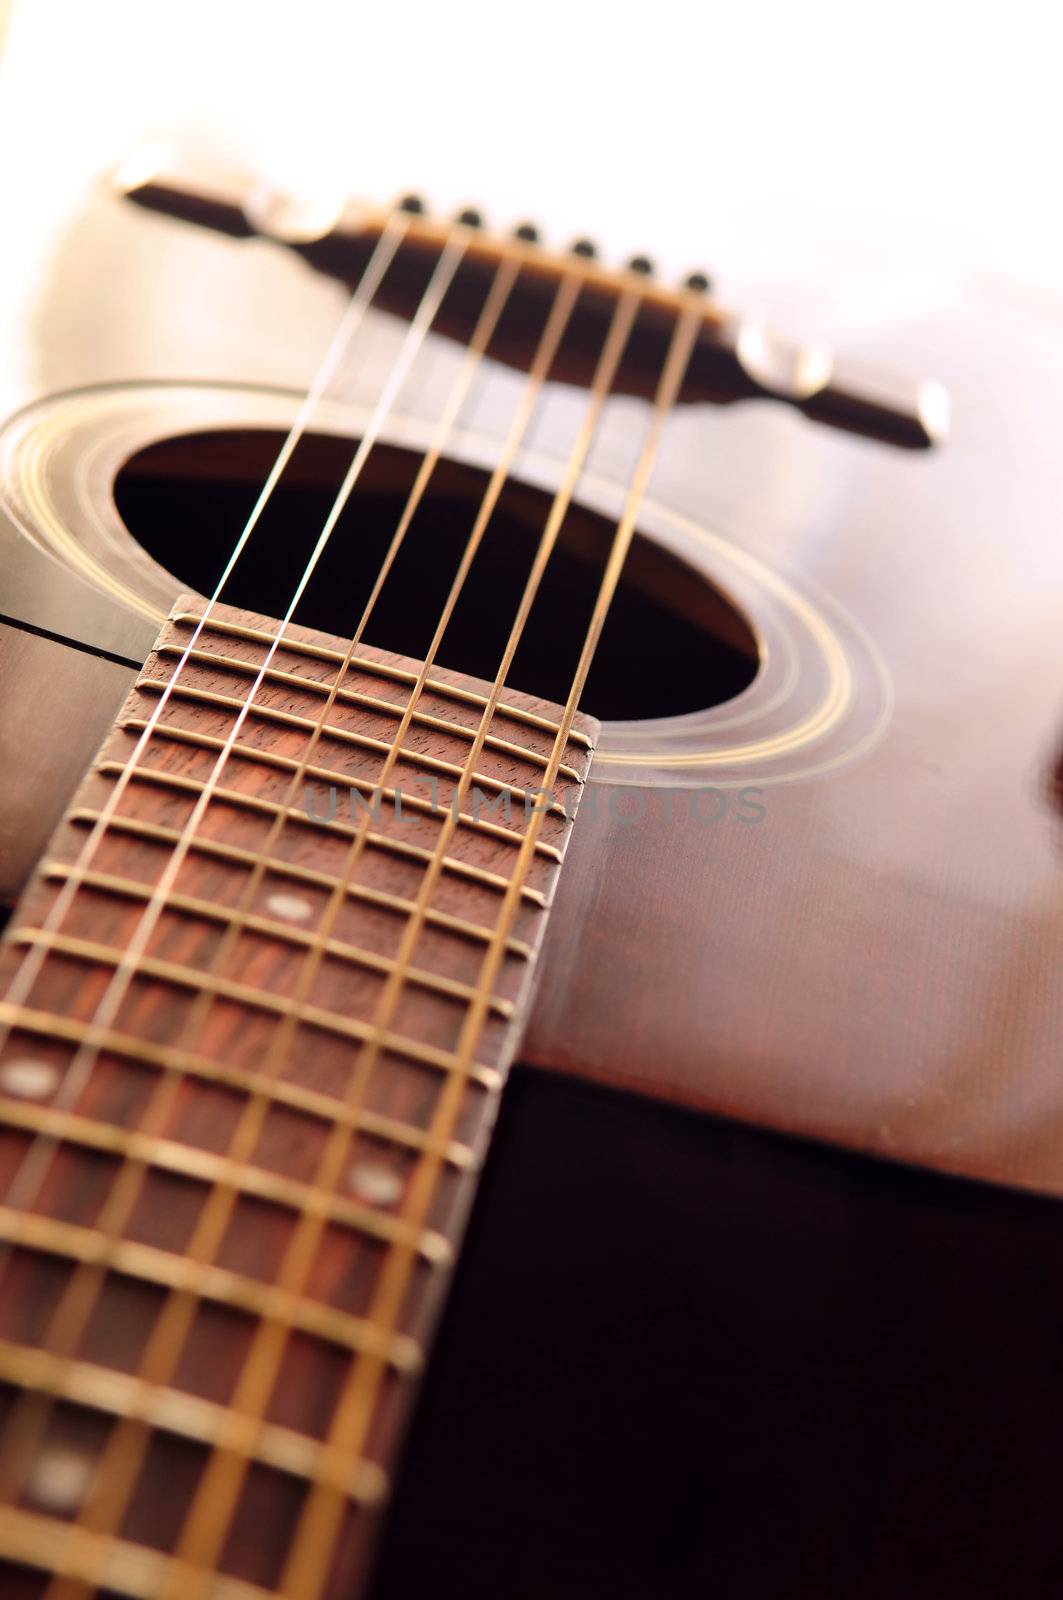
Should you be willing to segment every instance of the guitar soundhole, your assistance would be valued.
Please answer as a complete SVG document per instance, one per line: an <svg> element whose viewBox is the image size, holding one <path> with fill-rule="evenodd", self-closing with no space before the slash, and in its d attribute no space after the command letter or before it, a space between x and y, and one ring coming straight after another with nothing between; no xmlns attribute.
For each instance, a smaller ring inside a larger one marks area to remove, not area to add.
<svg viewBox="0 0 1063 1600"><path fill-rule="evenodd" d="M636 538L604 631L583 700L584 709L603 719L624 721L692 713L733 698L753 680L759 657L753 630L734 606L699 574L649 539ZM138 543L185 586L210 593L280 448L281 434L264 429L197 433L150 445L128 460L114 486L119 511ZM453 461L441 461L412 523L365 632L366 642L423 659L487 486L488 473ZM276 616L285 611L352 457L353 442L325 434L303 438L232 575L223 598L236 605ZM298 608L295 620L341 636L353 633L400 517L422 458L419 453L388 445L375 447ZM551 503L550 493L513 481L503 491L448 628L438 659L449 667L491 680L495 675ZM615 524L577 505L570 509L509 675L511 685L555 701L564 701L578 660Z"/></svg>

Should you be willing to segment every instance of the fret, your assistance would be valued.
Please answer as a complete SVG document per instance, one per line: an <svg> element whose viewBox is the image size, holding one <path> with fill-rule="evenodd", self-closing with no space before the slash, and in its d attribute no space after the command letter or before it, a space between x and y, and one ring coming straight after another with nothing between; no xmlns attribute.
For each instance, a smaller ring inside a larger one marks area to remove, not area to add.
<svg viewBox="0 0 1063 1600"><path fill-rule="evenodd" d="M212 1448L224 1437L226 1448L243 1457L305 1481L325 1483L344 1496L365 1505L378 1505L389 1489L386 1476L376 1464L365 1460L347 1462L318 1440L287 1427L249 1417L244 1419L227 1407L193 1394L79 1359L65 1357L0 1339L0 1380L52 1399L73 1402L113 1418L140 1421L155 1431L170 1433Z"/></svg>
<svg viewBox="0 0 1063 1600"><path fill-rule="evenodd" d="M144 1165L204 1183L227 1186L239 1194L263 1200L296 1213L316 1216L383 1243L405 1245L432 1266L452 1263L454 1249L438 1231L411 1229L399 1218L336 1194L329 1194L262 1168L238 1162L191 1145L105 1123L55 1108L6 1098L2 1102L5 1123L87 1149L125 1157Z"/></svg>
<svg viewBox="0 0 1063 1600"><path fill-rule="evenodd" d="M276 1596L283 1590L284 1532L320 1494L342 1504L357 1542L385 1488L392 1433L418 1370L530 993L531 970L568 834L566 808L551 799L517 828L472 815L471 786L519 805L558 764L540 753L559 711L513 692L509 718L527 731L503 738L464 725L490 702L487 685L429 680L425 708L392 704L418 677L417 664L356 659L342 685L300 676L343 661L342 642L293 627L269 673L273 707L239 698L260 668L241 662L242 682L219 675L274 639L268 621L221 609L217 638L208 626L165 720L153 722L166 660L181 656L170 622L14 917L0 959L14 986L0 1008L7 1060L42 1061L54 1087L0 1100L20 1187L0 1212L6 1288L39 1278L50 1296L0 1344L0 1380L21 1391L6 1425L12 1465L3 1492L34 1507L34 1477L72 1429L97 1483L69 1523L52 1516L0 1525L3 1555L62 1575L54 1600L72 1600L84 1585L144 1593ZM333 1400L371 1371L381 1442L342 1449ZM159 1555L144 1523L150 1482L162 1482L182 1440L185 1508ZM233 1519L265 1504L276 1580L229 1547ZM350 816L327 821L300 806L299 778L351 791ZM207 769L229 742L214 733L247 714L254 732L235 744L230 788ZM417 765L443 782L440 802L400 793L402 777ZM592 737L582 729L566 751L565 778L581 787ZM372 796L408 810L408 835L369 814ZM415 729L424 752L387 743L384 718ZM128 766L130 736L157 735L144 765ZM382 1301L403 1262L403 1304ZM445 803L451 784L465 808L456 818ZM317 732L326 743L316 764L305 761ZM508 912L505 932L492 928L496 904ZM40 1525L49 1528L48 1552L33 1546Z"/></svg>
<svg viewBox="0 0 1063 1600"><path fill-rule="evenodd" d="M323 949L329 956L384 975L393 973L397 968L395 961L332 937L321 940L311 931L256 914L238 913L223 904L172 891L166 898L166 908L229 926L238 926L304 949ZM45 861L39 870L44 878L62 881L73 879L89 887L121 897L149 902L154 892L153 885L107 873L80 869L62 862ZM470 1003L476 992L474 986L419 968L405 968L405 982L458 1001ZM497 1015L508 1018L513 1014L513 1002L495 994L490 1001L490 1008Z"/></svg>
<svg viewBox="0 0 1063 1600"><path fill-rule="evenodd" d="M304 810L217 785L213 791L213 798L222 803L272 817L280 813L296 825L316 829L326 826L331 834L352 839L361 836L358 824L330 820L326 825L308 816ZM367 846L402 858L418 865L429 865L434 853L425 847L370 829L362 835ZM130 780L197 795L201 794L206 785L197 780L151 767L138 766L129 770ZM443 860L443 870L454 876L503 893L509 888L509 881L505 876L447 855ZM545 909L548 904L546 893L522 883L519 892L523 900ZM102 775L117 777L127 770L126 762L107 759L98 764L97 769Z"/></svg>
<svg viewBox="0 0 1063 1600"><path fill-rule="evenodd" d="M151 1548L115 1536L59 1525L51 1517L14 1506L0 1506L0 1544L7 1559L47 1573L55 1572L87 1587L91 1595L99 1589L127 1600L155 1600L183 1569L175 1559ZM219 1572L211 1576L211 1600L277 1600L276 1591Z"/></svg>
<svg viewBox="0 0 1063 1600"><path fill-rule="evenodd" d="M261 675L264 682L282 687L290 687L325 698L331 693L337 701L369 710L396 720L401 718L405 709L403 705L358 691L270 666L265 670L239 657L198 649L186 650L175 644L158 644L155 653L163 658L184 658L194 663L254 677ZM549 755L489 733L482 739L485 747L543 769L549 764ZM409 715L412 723L471 743L475 735L475 728L416 709ZM562 761L557 768L558 774L569 781L582 782L579 769Z"/></svg>
<svg viewBox="0 0 1063 1600"><path fill-rule="evenodd" d="M270 646L278 636L265 630L231 622L219 614L220 608L215 606L203 626L206 631ZM348 669L386 678L413 688L417 681L417 673L358 653L351 661ZM288 652L342 666L346 659L345 651L328 647L294 636L289 628L284 634L281 647ZM560 732L560 723L500 699L495 708L496 714L537 729L553 738ZM424 687L437 695L470 705L481 711L488 705L488 696L430 676ZM568 734L568 741L589 750L593 749L593 740L585 730L575 725ZM176 625L193 628L204 621L202 614L178 612L171 619Z"/></svg>
<svg viewBox="0 0 1063 1600"><path fill-rule="evenodd" d="M249 1314L261 1321L304 1333L349 1352L372 1355L398 1372L415 1376L423 1367L423 1352L417 1341L403 1334L377 1328L370 1320L224 1268L130 1239L110 1237L93 1228L0 1205L0 1235L5 1241L72 1262L105 1268L153 1287L172 1290Z"/></svg>
<svg viewBox="0 0 1063 1600"><path fill-rule="evenodd" d="M249 1007L303 1023L318 1030L361 1043L377 1037L372 1025L316 1006L297 1002L219 975L142 954L135 961L136 972L197 992L208 993ZM381 1046L390 1053L445 1072L464 1071L475 1082L488 1089L501 1088L501 1077L495 1069L478 1063L469 1070L453 1052L390 1031L381 1037ZM118 968L125 960L125 952L100 943L37 928L17 927L5 935L9 943L23 947L40 947L90 963Z"/></svg>
<svg viewBox="0 0 1063 1600"><path fill-rule="evenodd" d="M275 857L266 858L249 849L219 842L197 834L189 843L190 851L238 866L252 868L262 863L271 875L287 877L294 882L310 884L330 891L341 886L345 896L406 917L415 910L415 901L358 883L343 883L327 873ZM167 845L175 845L182 836L180 829L119 814L108 819L107 830ZM430 925L478 943L489 944L495 936L492 928L430 907L424 917ZM95 826L102 814L99 810L81 807L68 814L67 821L77 825ZM506 952L527 960L531 955L531 948L526 941L511 936L506 939Z"/></svg>
<svg viewBox="0 0 1063 1600"><path fill-rule="evenodd" d="M160 721L152 729L152 738L164 739L217 753L228 750L228 755L298 775L305 780L311 779L340 789L353 789L371 799L378 795L392 804L425 816L438 818L447 814L447 808L433 801L317 764L283 755L279 752L237 742L228 747L225 739ZM456 821L466 829L486 835L518 848L524 840L521 832L477 817L467 812L458 812ZM563 859L563 852L556 846L536 839L534 847L537 854L558 862ZM148 719L128 716L117 723L120 728L140 734L148 727Z"/></svg>
<svg viewBox="0 0 1063 1600"><path fill-rule="evenodd" d="M331 739L380 756L389 756L392 748L388 741L344 729L334 724L317 721L252 700L249 714L263 721ZM238 712L248 707L248 702L241 698L166 680L143 676L137 679L135 687L149 693L162 695L221 710ZM462 765L420 751L399 746L398 757L425 769L459 781L465 775ZM485 773L475 771L469 776L474 787L491 789L525 805L537 805L537 791L509 783ZM568 813L561 801L553 801L548 805L537 806L548 814L567 818ZM402 805L409 805L416 797L409 796L403 791ZM362 792L376 793L376 785L366 784ZM386 789L379 791L387 798L392 799L395 791ZM167 732L166 725L158 724L159 732ZM351 779L344 775L343 783L351 783Z"/></svg>
<svg viewBox="0 0 1063 1600"><path fill-rule="evenodd" d="M0 1001L0 1025L67 1043L91 1046L99 1051L160 1070L173 1072L263 1098L319 1120L328 1126L342 1126L407 1150L434 1156L461 1171L476 1169L478 1162L474 1151L457 1141L438 1141L418 1127L364 1108L353 1108L334 1098L282 1078L269 1077L167 1045L163 1045L86 1022Z"/></svg>

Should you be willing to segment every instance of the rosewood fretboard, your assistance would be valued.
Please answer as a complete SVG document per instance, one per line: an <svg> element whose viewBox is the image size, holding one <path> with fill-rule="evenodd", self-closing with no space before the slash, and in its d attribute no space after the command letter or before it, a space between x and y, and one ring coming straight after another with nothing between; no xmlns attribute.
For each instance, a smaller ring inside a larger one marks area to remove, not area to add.
<svg viewBox="0 0 1063 1600"><path fill-rule="evenodd" d="M187 828L277 629L270 620L216 607L129 780L121 776L192 632L196 602L177 607L14 917L0 967L2 1134L0 1377L7 1400L0 1441L4 1594L167 1596L251 1600L273 1593L351 1598L363 1574L376 1509L386 1496L411 1377L419 1371L530 991L532 968L596 727L578 718L545 795L561 709L507 690L475 748L490 686L434 667L395 750L419 665L363 646L343 673L344 643L294 626L287 631L189 844ZM502 941L498 918L515 881L516 918ZM489 989L483 979L495 946L501 955ZM155 890L183 857L163 903Z"/></svg>

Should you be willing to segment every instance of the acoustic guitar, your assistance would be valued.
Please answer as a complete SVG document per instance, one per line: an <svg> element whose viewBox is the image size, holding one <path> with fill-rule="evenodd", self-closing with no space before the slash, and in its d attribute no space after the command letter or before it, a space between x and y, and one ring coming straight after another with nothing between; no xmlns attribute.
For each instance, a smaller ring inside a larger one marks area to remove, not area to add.
<svg viewBox="0 0 1063 1600"><path fill-rule="evenodd" d="M585 239L554 251L529 226L497 235L471 210L440 220L415 198L323 217L241 176L136 158L69 228L22 349L3 358L17 406L0 431L0 888L11 910L1 960L0 1552L5 1600L297 1600L927 1597L1063 1595L1062 893L1063 575L1057 398L1063 359L1059 306L977 280L867 336L851 357L783 339L719 305L704 274L663 285L643 257L614 270Z"/></svg>

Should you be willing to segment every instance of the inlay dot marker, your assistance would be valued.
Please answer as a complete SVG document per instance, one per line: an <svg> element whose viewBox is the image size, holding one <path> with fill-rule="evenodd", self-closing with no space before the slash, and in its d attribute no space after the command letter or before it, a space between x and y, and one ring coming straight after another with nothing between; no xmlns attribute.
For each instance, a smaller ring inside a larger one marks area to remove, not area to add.
<svg viewBox="0 0 1063 1600"><path fill-rule="evenodd" d="M0 1067L0 1089L22 1098L33 1099L45 1098L54 1092L60 1080L60 1074L57 1068L48 1062L30 1057L10 1059Z"/></svg>
<svg viewBox="0 0 1063 1600"><path fill-rule="evenodd" d="M301 896L279 892L270 895L267 901L267 908L273 915L286 920L303 921L311 916L312 908L311 903Z"/></svg>
<svg viewBox="0 0 1063 1600"><path fill-rule="evenodd" d="M27 1483L27 1494L37 1505L54 1512L68 1512L76 1509L82 1503L91 1478L92 1464L86 1455L68 1448L55 1447L45 1450L33 1467Z"/></svg>
<svg viewBox="0 0 1063 1600"><path fill-rule="evenodd" d="M403 1183L398 1173L383 1163L369 1160L360 1160L352 1164L348 1174L348 1185L358 1197L373 1205L386 1206L394 1204L402 1194Z"/></svg>

